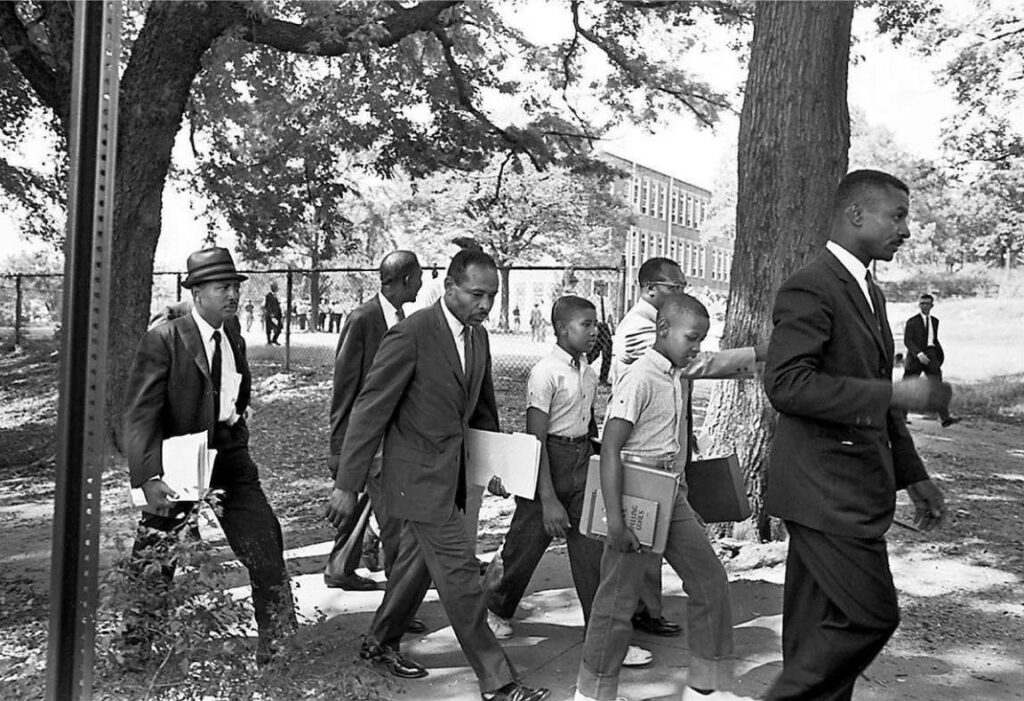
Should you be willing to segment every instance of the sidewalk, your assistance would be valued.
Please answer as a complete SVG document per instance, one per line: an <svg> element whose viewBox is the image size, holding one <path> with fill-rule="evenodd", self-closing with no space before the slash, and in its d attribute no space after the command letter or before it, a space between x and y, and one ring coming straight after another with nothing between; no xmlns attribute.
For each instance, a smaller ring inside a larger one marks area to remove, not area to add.
<svg viewBox="0 0 1024 701"><path fill-rule="evenodd" d="M542 559L514 621L515 635L502 643L526 684L550 688L552 701L568 701L572 696L582 648L583 617L571 580L564 546L549 549ZM780 668L781 587L774 583L739 580L732 583L738 678L735 692L756 697L763 693ZM478 701L480 697L475 675L463 655L433 588L428 594L418 616L428 625L428 634L405 637L402 649L429 669L430 675L422 680L400 681L401 697L413 701ZM673 639L640 634L634 642L654 652L654 661L643 668L623 669L619 693L633 701L648 699L678 699L686 682L686 633ZM320 612L329 618L342 615L353 630L365 630L384 592L352 592L325 588L320 571L294 577L300 614L314 619ZM663 569L665 616L683 623L686 597L676 574L666 565ZM331 544L324 543L285 553L289 560L315 558L322 562ZM382 582L384 574L360 572Z"/></svg>

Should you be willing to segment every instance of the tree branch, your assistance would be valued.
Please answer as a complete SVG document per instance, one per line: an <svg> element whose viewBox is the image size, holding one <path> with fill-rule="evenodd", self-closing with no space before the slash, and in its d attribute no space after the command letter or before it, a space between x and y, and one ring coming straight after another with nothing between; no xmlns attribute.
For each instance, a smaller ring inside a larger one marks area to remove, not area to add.
<svg viewBox="0 0 1024 701"><path fill-rule="evenodd" d="M340 39L327 38L316 26L268 18L255 18L250 22L240 25L240 38L253 43L270 46L285 51L302 54L329 56L341 56L352 52L356 47L365 42L366 32L372 25L357 23L339 28ZM375 23L382 31L372 42L379 47L384 48L392 46L409 36L435 27L441 14L450 8L461 4L461 0L446 0L434 2L423 2L407 9L397 2L387 3L394 13Z"/></svg>
<svg viewBox="0 0 1024 701"><path fill-rule="evenodd" d="M32 87L41 102L60 116L64 102L60 96L55 72L44 60L42 54L30 37L28 31L17 14L17 3L13 0L1 0L0 5L0 44L6 52L9 58Z"/></svg>

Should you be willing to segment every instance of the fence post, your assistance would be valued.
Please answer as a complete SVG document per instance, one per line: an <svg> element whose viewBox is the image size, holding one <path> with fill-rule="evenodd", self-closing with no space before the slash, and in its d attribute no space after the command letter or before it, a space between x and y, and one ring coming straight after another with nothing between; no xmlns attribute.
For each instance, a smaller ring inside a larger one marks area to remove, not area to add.
<svg viewBox="0 0 1024 701"><path fill-rule="evenodd" d="M616 322L620 321L626 312L627 276L626 256L622 255L620 264L621 278L621 282L619 294L619 315Z"/></svg>
<svg viewBox="0 0 1024 701"><path fill-rule="evenodd" d="M180 303L182 295L182 275L179 271L176 275L176 302Z"/></svg>
<svg viewBox="0 0 1024 701"><path fill-rule="evenodd" d="M20 346L21 342L22 310L22 275L18 273L15 277L15 288L16 292L14 330L14 346Z"/></svg>
<svg viewBox="0 0 1024 701"><path fill-rule="evenodd" d="M290 372L290 337L293 297L293 272L290 265L286 277L286 297L285 320L285 355L284 368L285 372Z"/></svg>

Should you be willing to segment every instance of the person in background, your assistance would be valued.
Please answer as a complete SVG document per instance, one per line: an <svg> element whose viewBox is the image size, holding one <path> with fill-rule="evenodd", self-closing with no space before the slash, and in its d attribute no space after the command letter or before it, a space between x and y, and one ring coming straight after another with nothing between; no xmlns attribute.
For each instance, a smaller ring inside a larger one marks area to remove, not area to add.
<svg viewBox="0 0 1024 701"><path fill-rule="evenodd" d="M938 339L939 320L931 314L934 303L934 296L925 292L919 299L920 313L909 318L905 323L904 342L907 350L904 367L903 379L908 379L922 375L942 381L942 365L944 361L944 351ZM960 417L952 417L944 407L939 413L940 422L943 427L948 427L961 421Z"/></svg>
<svg viewBox="0 0 1024 701"><path fill-rule="evenodd" d="M769 513L784 520L789 538L783 601L783 669L769 690L766 699L851 699L857 677L872 662L899 624L899 608L888 559L885 534L893 522L896 490L906 489L916 510L916 526L925 531L941 523L945 511L943 494L929 478L904 421L903 411L940 407L948 403L948 387L925 378L892 383L894 347L883 297L868 269L873 260L891 261L908 236L909 187L894 176L874 169L849 172L836 188L832 204L832 222L825 250L789 277L777 293L772 315L773 327L763 378L765 393L779 415L769 459L765 505Z"/></svg>
<svg viewBox="0 0 1024 701"><path fill-rule="evenodd" d="M289 581L284 562L282 529L261 487L257 467L249 453L246 414L250 401L251 377L237 317L240 283L248 278L237 272L230 254L225 248L209 248L192 253L187 260L188 275L182 285L192 291L193 309L152 328L142 337L128 376L123 433L131 486L142 490L146 498L132 555L139 563L145 551L160 548L179 536L195 503L178 500L178 494L163 480L162 447L164 439L208 431L210 448L217 449L209 489L224 491L217 517L232 549L249 573L259 638L255 662L265 666L280 652L280 642L296 630L296 623ZM128 623L125 640L145 645L145 631ZM170 586L175 564L171 561L163 565L158 586ZM140 582L147 582L144 572L135 572Z"/></svg>
<svg viewBox="0 0 1024 701"><path fill-rule="evenodd" d="M254 320L254 304L252 300L248 299L244 307L245 312L246 330L247 334L251 329Z"/></svg>
<svg viewBox="0 0 1024 701"><path fill-rule="evenodd" d="M537 487L533 500L516 496L516 508L499 557L503 567L502 579L489 595L488 624L500 640L513 635L512 619L538 563L553 538L566 538L570 567L586 625L599 580L603 543L580 533L579 528L583 507L591 447L590 437L595 436L594 403L598 381L596 373L584 359L598 337L596 311L592 302L576 296L563 296L553 304L551 321L556 337L555 349L531 369L527 384L526 431L538 437L542 447ZM650 651L630 645L623 666L641 666L653 659ZM497 495L508 496L496 477L488 488Z"/></svg>
<svg viewBox="0 0 1024 701"><path fill-rule="evenodd" d="M381 261L379 270L381 285L379 293L357 308L347 317L339 335L334 366L330 420L330 440L328 465L333 480L337 478L339 459L353 406L370 370L384 334L405 318L403 306L414 300L422 282L422 270L414 253L400 250L389 253ZM367 495L360 499L360 507L339 527L324 572L324 580L328 587L362 591L377 589L377 583L356 573L361 553L365 529L357 531L356 527L363 508L368 508L367 497L376 504L381 501L380 495ZM377 518L383 545L385 574L389 576L400 541L401 521L378 514ZM407 629L411 632L424 632L426 627L421 620L413 619ZM342 558L346 544L353 538L360 547L350 547L348 557ZM379 470L379 456L375 456L374 472Z"/></svg>
<svg viewBox="0 0 1024 701"><path fill-rule="evenodd" d="M278 338L282 329L282 309L277 295L278 285L276 282L271 282L270 289L265 297L263 308L263 312L267 341L267 345L279 345Z"/></svg>
<svg viewBox="0 0 1024 701"><path fill-rule="evenodd" d="M387 667L392 674L406 678L426 677L428 670L399 651L399 643L432 579L460 646L477 675L483 701L542 701L550 695L548 689L531 689L522 683L488 625L479 569L461 513L466 507L465 431L469 428L498 431L498 415L492 380L488 333L482 326L498 291L498 273L493 259L482 251L464 250L455 255L448 268L445 296L431 307L417 311L386 334L351 413L339 460L338 475L327 506L327 518L336 528L355 513L358 495L372 479L381 495L379 512L403 522L399 548L383 598L362 646L360 656ZM382 439L383 447L380 471L372 470Z"/></svg>
<svg viewBox="0 0 1024 701"><path fill-rule="evenodd" d="M513 325L513 330L516 334L520 332L521 326L520 310L518 304L512 309Z"/></svg>
<svg viewBox="0 0 1024 701"><path fill-rule="evenodd" d="M697 378L723 378L752 375L757 361L763 359L764 347L731 349L714 353L699 353L710 326L708 310L694 297L678 292L659 303L656 319L656 340L616 382L607 408L601 446L601 485L607 519L607 535L601 567L601 577L587 630L574 701L616 700L619 671L633 633L632 619L647 571L663 557L642 550L636 535L627 527L623 515L623 452L669 471L682 472L689 460L691 435L688 417L690 380ZM687 684L682 701L742 699L724 688L732 683L734 658L731 603L726 572L709 541L702 522L689 506L685 480L681 480L672 509L664 558L681 578L688 599L686 609L689 658Z"/></svg>
<svg viewBox="0 0 1024 701"><path fill-rule="evenodd" d="M535 302L530 317L531 337L534 342L543 342L545 337L544 328L545 323L539 302Z"/></svg>

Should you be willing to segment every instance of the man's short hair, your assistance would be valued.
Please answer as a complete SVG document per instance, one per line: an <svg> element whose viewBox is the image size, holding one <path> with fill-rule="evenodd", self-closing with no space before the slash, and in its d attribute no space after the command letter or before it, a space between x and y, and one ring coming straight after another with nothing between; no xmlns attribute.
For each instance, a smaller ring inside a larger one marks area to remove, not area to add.
<svg viewBox="0 0 1024 701"><path fill-rule="evenodd" d="M863 169L850 172L841 181L836 189L833 202L833 212L840 212L851 204L869 199L876 192L890 186L909 194L910 189L904 182L892 175L879 170Z"/></svg>
<svg viewBox="0 0 1024 701"><path fill-rule="evenodd" d="M383 285L402 280L406 277L411 275L421 267L416 256L413 252L405 250L396 250L385 255L381 262L379 270L381 284Z"/></svg>
<svg viewBox="0 0 1024 701"><path fill-rule="evenodd" d="M666 277L668 269L676 268L680 268L679 264L675 261L671 259L663 257L655 257L647 260L641 265L638 271L638 283L643 286L659 281Z"/></svg>
<svg viewBox="0 0 1024 701"><path fill-rule="evenodd" d="M448 275L456 284L460 284L466 281L467 277L467 268L473 265L481 266L496 270L497 268L495 261L489 254L479 249L464 248L453 257L448 268Z"/></svg>
<svg viewBox="0 0 1024 701"><path fill-rule="evenodd" d="M932 294L928 293L922 293L919 298L919 303L926 300L934 303L934 298Z"/></svg>
<svg viewBox="0 0 1024 701"><path fill-rule="evenodd" d="M565 295L556 300L552 307L551 318L552 327L557 330L558 322L568 322L576 315L588 311L597 311L593 303L586 299L575 295Z"/></svg>
<svg viewBox="0 0 1024 701"><path fill-rule="evenodd" d="M658 311L657 318L659 322L663 319L674 318L684 315L692 315L699 318L710 319L709 313L706 307L701 302L691 295L682 293L669 297Z"/></svg>

